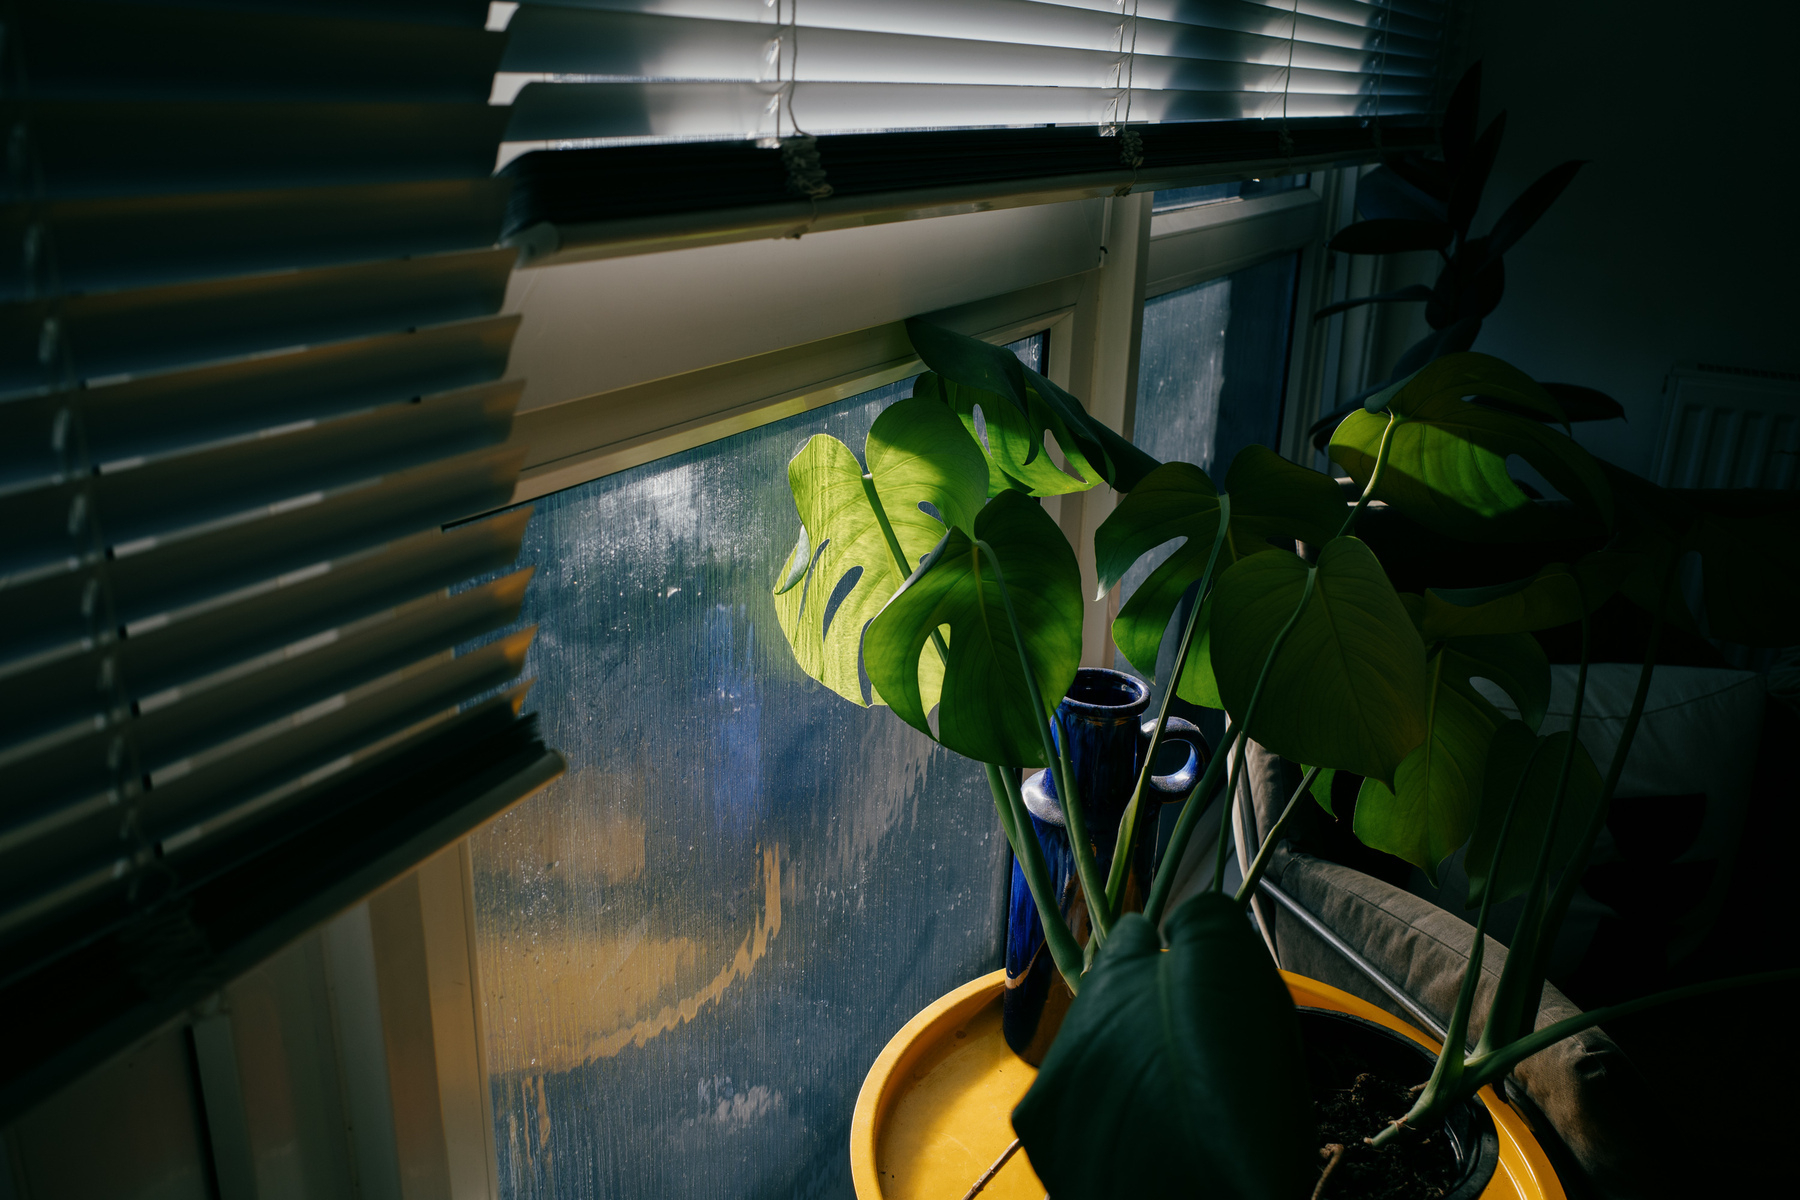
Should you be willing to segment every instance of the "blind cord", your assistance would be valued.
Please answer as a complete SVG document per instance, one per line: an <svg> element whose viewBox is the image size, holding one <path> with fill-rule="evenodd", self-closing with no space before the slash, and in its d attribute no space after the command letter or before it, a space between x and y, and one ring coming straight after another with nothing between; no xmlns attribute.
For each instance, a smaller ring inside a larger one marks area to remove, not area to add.
<svg viewBox="0 0 1800 1200"><path fill-rule="evenodd" d="M1287 62L1284 72L1281 123L1278 135L1279 148L1283 158L1291 163L1294 156L1294 145L1288 126L1288 100L1291 90L1291 77L1298 24L1298 0L1294 0L1291 18Z"/></svg>
<svg viewBox="0 0 1800 1200"><path fill-rule="evenodd" d="M1117 191L1117 195L1128 195L1136 183L1136 175L1144 160L1142 136L1129 127L1135 71L1135 52L1138 30L1138 16L1139 0L1133 0L1130 22L1131 36L1123 67L1124 79L1124 106L1121 120L1116 100L1113 131L1120 140L1120 162L1133 170L1132 181ZM1121 48L1124 49L1124 27L1121 26Z"/></svg>
<svg viewBox="0 0 1800 1200"><path fill-rule="evenodd" d="M1380 122L1382 97L1385 75L1385 68L1391 36L1391 22L1392 0L1385 0L1382 6L1383 19L1381 49L1375 92L1375 107L1372 122L1373 145L1378 153L1382 151L1382 132Z"/></svg>
<svg viewBox="0 0 1800 1200"><path fill-rule="evenodd" d="M822 165L816 137L801 128L794 111L793 98L797 85L798 32L797 0L788 0L788 78L785 88L785 101L792 134L785 138L779 136L780 115L777 109L776 131L789 191L806 197L811 205L811 215L804 224L793 229L783 236L796 239L810 230L818 218L818 201L832 195L834 190ZM780 8L777 0L777 19L779 24Z"/></svg>

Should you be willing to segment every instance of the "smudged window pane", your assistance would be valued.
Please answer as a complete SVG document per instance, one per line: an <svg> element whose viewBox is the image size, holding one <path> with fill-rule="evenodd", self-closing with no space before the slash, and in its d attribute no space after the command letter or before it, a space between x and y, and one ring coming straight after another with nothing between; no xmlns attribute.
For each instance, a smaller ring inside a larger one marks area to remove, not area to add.
<svg viewBox="0 0 1800 1200"><path fill-rule="evenodd" d="M1231 200L1252 198L1307 187L1310 182L1310 174L1301 174L1237 181L1178 188L1162 189L1153 193L1152 208L1154 213L1190 208Z"/></svg>
<svg viewBox="0 0 1800 1200"><path fill-rule="evenodd" d="M478 945L502 1196L524 1198L849 1197L849 1119L865 1072L890 1037L931 999L1001 964L1008 859L981 768L939 748L883 709L860 710L807 678L795 664L776 621L770 589L800 530L785 476L788 461L815 432L835 435L860 454L873 417L911 389L909 380L537 501L521 561L537 567L523 620L540 626L527 668L546 740L569 758L568 775L473 837ZM1042 337L1014 348L1041 363Z"/></svg>

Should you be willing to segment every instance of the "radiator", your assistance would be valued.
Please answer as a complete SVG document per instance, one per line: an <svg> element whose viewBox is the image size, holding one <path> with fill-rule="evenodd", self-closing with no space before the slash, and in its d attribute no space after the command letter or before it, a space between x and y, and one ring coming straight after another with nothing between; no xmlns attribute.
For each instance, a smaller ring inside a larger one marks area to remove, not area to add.
<svg viewBox="0 0 1800 1200"><path fill-rule="evenodd" d="M1666 415L1658 457L1657 482L1670 487L1738 487L1793 488L1800 485L1800 374L1700 364L1673 368L1665 381Z"/></svg>

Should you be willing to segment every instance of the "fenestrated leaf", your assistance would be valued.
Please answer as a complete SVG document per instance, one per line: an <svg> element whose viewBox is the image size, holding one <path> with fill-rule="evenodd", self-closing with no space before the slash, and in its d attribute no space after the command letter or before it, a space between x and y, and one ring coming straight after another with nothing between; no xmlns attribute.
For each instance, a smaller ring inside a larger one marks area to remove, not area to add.
<svg viewBox="0 0 1800 1200"><path fill-rule="evenodd" d="M1097 470L1102 479L1118 490L1130 491L1160 463L1104 424L1093 419L1075 397L1023 364L1009 350L912 317L907 322L907 332L914 348L926 365L945 381L999 395L1029 420L1031 411L1027 392L1035 393L1046 408L1062 420L1071 440L1059 443L1066 454L1077 454Z"/></svg>
<svg viewBox="0 0 1800 1200"><path fill-rule="evenodd" d="M1502 687L1524 711L1541 723L1548 700L1550 681L1547 660L1535 640L1524 634L1460 638L1434 643L1428 661L1429 684L1426 738L1401 764L1392 789L1375 779L1366 780L1359 795L1354 822L1354 833L1367 845L1398 856L1422 868L1435 883L1437 866L1468 838L1479 809L1490 742L1505 718L1473 685L1474 678L1486 678Z"/></svg>
<svg viewBox="0 0 1800 1200"><path fill-rule="evenodd" d="M1435 361L1389 393L1370 399L1371 407L1384 398L1397 419L1377 496L1434 530L1469 540L1506 540L1567 531L1568 518L1547 516L1515 485L1507 469L1507 456L1517 454L1538 469L1552 484L1604 526L1612 521L1612 502L1606 479L1593 459L1572 440L1532 420L1463 401L1462 396L1504 393L1504 398L1540 407L1554 402L1517 385L1516 372L1485 355L1463 354ZM1353 412L1336 428L1329 452L1360 484L1368 482L1388 418L1380 412Z"/></svg>
<svg viewBox="0 0 1800 1200"><path fill-rule="evenodd" d="M1237 905L1222 894L1206 892L1183 904L1167 918L1168 951L1141 913L1123 916L1097 956L1032 1087L1013 1112L1013 1123L1037 1176L1056 1198L1215 1196L1246 1200L1295 1200L1306 1195L1318 1174L1316 1142L1299 1029L1291 1000L1271 959Z"/></svg>
<svg viewBox="0 0 1800 1200"><path fill-rule="evenodd" d="M1577 422L1619 419L1626 419L1626 413L1617 400L1597 390L1580 385L1552 382L1545 382L1539 385L1560 408L1567 422ZM1477 402L1541 420L1555 419L1496 399L1478 398Z"/></svg>
<svg viewBox="0 0 1800 1200"><path fill-rule="evenodd" d="M888 537L890 530L908 566L915 563L944 535L944 525L918 507L928 502L947 518L968 526L985 498L987 474L984 456L948 408L928 400L911 399L891 405L873 423L866 447L872 469L869 477L845 444L826 435L814 435L789 464L789 481L802 525L802 534L775 584L775 605L779 623L801 668L833 691L861 705L863 701L858 662L864 627L906 579ZM825 625L828 604L845 577L860 571L857 577Z"/></svg>
<svg viewBox="0 0 1800 1200"><path fill-rule="evenodd" d="M1386 254L1420 250L1440 250L1449 245L1454 232L1447 222L1399 218L1376 218L1355 223L1341 229L1329 242L1328 249L1353 254Z"/></svg>
<svg viewBox="0 0 1800 1200"><path fill-rule="evenodd" d="M1213 597L1210 593L1203 602L1197 620L1194 639L1185 668L1176 683L1177 696L1191 704L1214 709L1224 709L1224 700L1220 697L1211 659L1211 616Z"/></svg>
<svg viewBox="0 0 1800 1200"><path fill-rule="evenodd" d="M1529 578L1481 588L1463 589L1428 589L1424 601L1422 635L1428 639L1462 635L1525 632L1551 628L1579 620L1584 610L1590 614L1616 592L1622 580L1638 566L1638 560L1631 555L1604 551L1587 554L1575 564L1549 563Z"/></svg>
<svg viewBox="0 0 1800 1200"><path fill-rule="evenodd" d="M1314 568L1290 553L1253 554L1223 573L1215 590L1211 627L1230 634L1211 639L1211 660L1225 710L1241 722L1271 647L1302 597L1310 573L1317 575L1313 593L1269 671L1264 698L1246 727L1249 736L1291 761L1348 770L1390 782L1403 759L1425 739L1427 689L1424 646L1379 562L1360 540L1339 536L1325 545Z"/></svg>
<svg viewBox="0 0 1800 1200"><path fill-rule="evenodd" d="M1482 324L1482 317L1474 312L1458 315L1453 322L1425 336L1402 353L1393 370L1396 377L1415 373L1433 361L1445 356L1467 351L1478 334Z"/></svg>
<svg viewBox="0 0 1800 1200"><path fill-rule="evenodd" d="M1004 490L1022 490L1037 497L1086 491L1100 482L1100 472L1087 461L1063 419L1045 404L1036 391L1027 386L1025 411L1021 411L1000 394L951 382L928 372L916 381L913 396L940 400L956 413L975 445L983 446L976 418L978 407L985 427L985 449L989 457L989 496ZM1046 447L1044 434L1048 433L1063 452L1068 471L1056 466Z"/></svg>
<svg viewBox="0 0 1800 1200"><path fill-rule="evenodd" d="M1152 572L1124 603L1112 629L1115 642L1128 661L1145 671L1153 670L1161 640L1180 597L1201 577L1217 534L1219 503L1211 481L1191 463L1168 463L1157 469L1124 498L1095 533L1096 561L1102 595L1143 555L1178 537L1187 541ZM1345 504L1339 487L1330 477L1289 462L1262 445L1252 445L1239 452L1226 475L1231 514L1225 545L1221 548L1215 576L1246 555L1270 549L1268 538L1297 539L1319 544L1330 538L1345 517Z"/></svg>
<svg viewBox="0 0 1800 1200"><path fill-rule="evenodd" d="M1490 868L1507 808L1522 777L1524 781L1493 882L1495 903L1526 894L1545 837L1562 763L1571 738L1567 730L1540 737L1521 721L1507 721L1495 734L1485 772L1483 801L1464 862L1469 884L1468 905L1478 906L1490 881ZM1585 748L1577 742L1563 811L1558 822L1550 866L1553 880L1579 848L1602 791L1602 778Z"/></svg>
<svg viewBox="0 0 1800 1200"><path fill-rule="evenodd" d="M864 639L864 658L871 682L898 716L930 735L929 697L921 683L920 661L933 631L948 627L948 654L939 701L937 739L950 749L979 761L1015 766L1045 766L1039 729L1074 679L1081 652L1082 607L1079 568L1065 536L1035 502L1019 492L1005 492L988 503L975 521L975 539L954 528L870 623ZM1034 713L993 562L974 542L985 541L997 556L1047 708Z"/></svg>

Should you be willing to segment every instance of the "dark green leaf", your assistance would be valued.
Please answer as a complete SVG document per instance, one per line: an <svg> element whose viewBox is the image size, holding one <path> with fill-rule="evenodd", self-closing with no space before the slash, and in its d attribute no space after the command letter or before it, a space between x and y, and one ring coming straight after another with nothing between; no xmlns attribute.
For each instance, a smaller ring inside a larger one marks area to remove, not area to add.
<svg viewBox="0 0 1800 1200"><path fill-rule="evenodd" d="M1613 514L1609 487L1596 462L1572 440L1534 421L1463 401L1463 395L1492 395L1539 409L1554 402L1519 385L1521 374L1488 356L1468 353L1435 360L1392 393L1387 405L1398 417L1377 496L1433 530L1469 540L1505 540L1568 532L1566 518L1552 518L1515 485L1505 463L1509 455L1521 456L1598 523L1609 526ZM1330 444L1330 456L1366 486L1388 418L1378 413L1354 412L1339 425Z"/></svg>
<svg viewBox="0 0 1800 1200"><path fill-rule="evenodd" d="M962 386L995 393L1009 401L1020 414L1031 417L1028 392L1035 392L1045 407L1061 419L1072 441L1062 445L1065 453L1076 453L1096 468L1104 480L1120 491L1130 491L1160 463L1107 426L1093 419L1073 396L1034 371L1025 368L1010 350L913 318L907 321L908 336L921 359L942 379Z"/></svg>
<svg viewBox="0 0 1800 1200"><path fill-rule="evenodd" d="M1800 513L1793 507L1800 499L1796 493L1755 489L1692 490L1675 493L1700 514L1683 545L1700 553L1708 631L1713 637L1748 645L1778 647L1800 644L1800 562L1794 551L1800 543Z"/></svg>
<svg viewBox="0 0 1800 1200"><path fill-rule="evenodd" d="M1488 254L1494 257L1503 255L1536 223L1573 179L1584 164L1584 160L1571 160L1553 168L1531 184L1513 202L1495 224L1489 235Z"/></svg>
<svg viewBox="0 0 1800 1200"><path fill-rule="evenodd" d="M894 403L877 418L868 436L869 479L848 447L827 435L815 435L789 464L789 482L804 531L777 580L775 605L779 623L802 670L845 698L864 703L858 663L864 627L906 579L882 525L884 517L908 565L917 563L944 534L945 526L918 507L922 501L967 529L985 498L987 473L984 455L948 408L922 398ZM830 627L824 626L827 604L841 581L858 569L861 573L832 615Z"/></svg>
<svg viewBox="0 0 1800 1200"><path fill-rule="evenodd" d="M1507 721L1496 733L1487 761L1481 807L1464 862L1469 882L1469 906L1479 905L1490 880L1490 868L1508 805L1523 776L1524 780L1497 872L1493 877L1496 904L1524 894L1528 890L1543 842L1549 831L1549 818L1570 735L1565 731L1539 737L1522 721ZM1601 795L1602 779L1585 747L1577 743L1564 808L1558 822L1549 871L1553 880L1579 848Z"/></svg>
<svg viewBox="0 0 1800 1200"><path fill-rule="evenodd" d="M1478 60L1468 68L1458 82L1445 108L1441 130L1441 138L1446 162L1453 172L1462 170L1468 159L1475 140L1478 119L1481 82L1481 64Z"/></svg>
<svg viewBox="0 0 1800 1200"><path fill-rule="evenodd" d="M1331 796L1332 788L1337 773L1336 769L1322 769L1309 787L1309 792L1327 813L1335 817Z"/></svg>
<svg viewBox="0 0 1800 1200"><path fill-rule="evenodd" d="M1493 119L1469 152L1466 161L1460 163L1453 180L1449 211L1449 221L1459 234L1466 236L1481 199L1504 133L1506 115L1504 110Z"/></svg>
<svg viewBox="0 0 1800 1200"><path fill-rule="evenodd" d="M978 761L1015 766L1044 766L1039 730L1050 711L1034 713L993 563L963 531L954 528L868 626L863 652L871 684L902 719L930 735L929 675L922 681L932 631L947 630L948 659L943 668L936 738L948 748ZM1082 613L1079 568L1065 536L1033 499L1008 491L990 501L975 521L975 536L993 548L1023 632L1026 650L1047 706L1057 703L1074 679L1081 652Z"/></svg>
<svg viewBox="0 0 1800 1200"><path fill-rule="evenodd" d="M1604 551L1586 555L1574 565L1550 563L1529 578L1483 588L1463 589L1429 589L1425 596L1422 634L1428 639L1465 635L1525 632L1551 628L1579 620L1584 611L1590 614L1617 591L1622 580L1640 565L1636 557Z"/></svg>
<svg viewBox="0 0 1800 1200"><path fill-rule="evenodd" d="M1395 365L1394 374L1396 378L1417 372L1431 362L1444 356L1467 351L1481 328L1482 320L1479 315L1464 315L1448 326L1426 336L1403 352Z"/></svg>
<svg viewBox="0 0 1800 1200"><path fill-rule="evenodd" d="M1422 284L1414 284L1394 291L1349 299L1325 306L1314 313L1314 320L1319 319L1363 305L1378 303L1428 301L1432 294L1431 288Z"/></svg>
<svg viewBox="0 0 1800 1200"><path fill-rule="evenodd" d="M1482 800L1482 785L1491 739L1505 718L1475 687L1472 680L1483 677L1499 685L1540 723L1548 702L1550 679L1547 661L1536 641L1523 633L1502 636L1456 638L1434 644L1428 662L1429 681L1427 735L1423 743L1402 762L1391 789L1376 779L1366 780L1358 798L1353 829L1364 844L1396 855L1422 868L1435 883L1437 866L1468 838Z"/></svg>
<svg viewBox="0 0 1800 1200"><path fill-rule="evenodd" d="M1201 577L1216 537L1219 506L1211 481L1192 464L1170 463L1157 469L1124 498L1095 533L1096 561L1101 593L1111 588L1140 557L1178 536L1187 540L1129 596L1113 626L1114 641L1128 661L1144 670L1153 670L1163 634L1181 596ZM1346 511L1340 490L1330 477L1287 461L1264 446L1251 445L1236 455L1225 480L1231 497L1231 522L1214 573L1220 573L1244 556L1269 549L1269 537L1322 544L1334 534Z"/></svg>
<svg viewBox="0 0 1800 1200"><path fill-rule="evenodd" d="M1305 1196L1318 1175L1317 1149L1299 1028L1288 993L1266 950L1235 902L1210 891L1190 899L1167 918L1168 951L1141 913L1122 917L1095 962L1031 1088L1012 1115L1033 1169L1052 1195L1066 1200L1212 1195L1240 1200L1295 1200Z"/></svg>
<svg viewBox="0 0 1800 1200"><path fill-rule="evenodd" d="M1446 221L1446 210L1443 202L1419 189L1390 167L1381 165L1358 178L1356 188L1356 206L1364 217L1408 219L1439 223Z"/></svg>
<svg viewBox="0 0 1800 1200"><path fill-rule="evenodd" d="M1381 218L1358 222L1346 227L1333 236L1328 245L1331 250L1354 254L1385 254L1421 250L1440 250L1448 246L1454 232L1448 223L1394 218Z"/></svg>
<svg viewBox="0 0 1800 1200"><path fill-rule="evenodd" d="M1391 781L1402 760L1425 739L1427 688L1424 647L1397 594L1373 554L1356 538L1338 537L1325 544L1315 568L1288 553L1257 554L1242 560L1222 575L1213 595L1211 661L1226 711L1241 722L1270 649L1301 599L1310 572L1318 572L1313 594L1269 671L1264 697L1248 727L1248 735L1289 760L1350 771Z"/></svg>
<svg viewBox="0 0 1800 1200"><path fill-rule="evenodd" d="M1188 660L1176 685L1177 696L1184 701L1206 708L1223 709L1225 704L1219 694L1217 682L1213 672L1211 654L1211 619L1213 595L1209 594L1202 603Z"/></svg>
<svg viewBox="0 0 1800 1200"><path fill-rule="evenodd" d="M1540 385L1562 409L1568 421L1574 422L1619 419L1626 420L1626 413L1621 404L1613 398L1595 389L1573 384L1547 382Z"/></svg>

